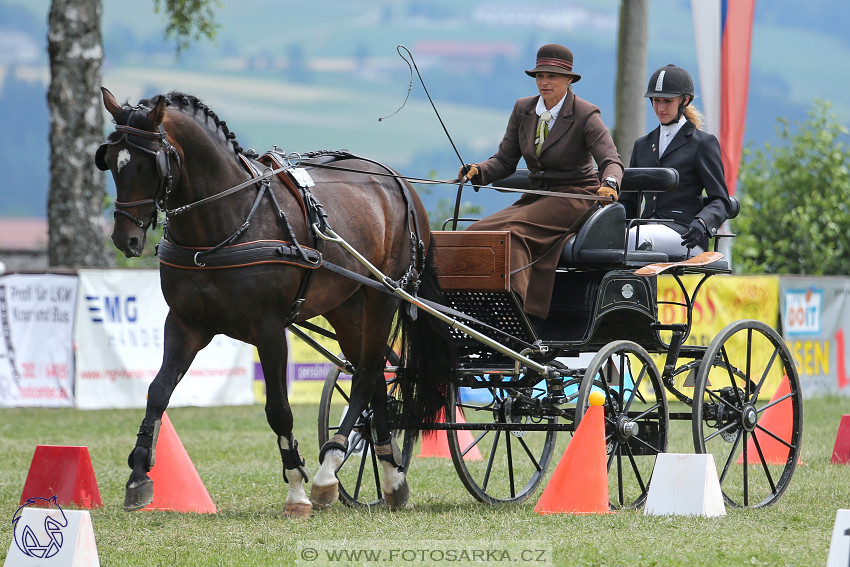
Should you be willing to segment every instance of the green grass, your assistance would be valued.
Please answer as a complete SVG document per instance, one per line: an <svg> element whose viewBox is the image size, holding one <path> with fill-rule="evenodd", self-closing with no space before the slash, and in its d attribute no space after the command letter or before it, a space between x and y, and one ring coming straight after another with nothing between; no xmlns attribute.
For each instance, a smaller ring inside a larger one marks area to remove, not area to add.
<svg viewBox="0 0 850 567"><path fill-rule="evenodd" d="M828 464L841 414L846 411L846 399L831 397L805 401L804 466L798 467L787 493L772 507L755 510L728 509L725 518L645 516L635 510L606 515L537 515L532 511L540 492L521 505L490 507L475 502L461 484L449 459L413 459L410 474L412 508L401 511L350 509L339 504L306 520L291 520L281 516L286 487L281 478L279 455L261 406L214 408L172 408L168 413L219 511L215 516L158 512L122 512L123 491L129 470L125 463L143 412L139 410L101 411L30 409L0 409L0 434L3 450L0 471L0 557L4 560L11 541L11 519L16 509L36 444L88 445L104 505L91 511L101 565L292 565L305 547L312 544L322 551L347 547L394 546L414 549L434 540L445 540L444 546L473 548L517 546L526 541L553 552L542 565L825 565L837 508L850 508L850 468ZM298 438L311 470L315 471L318 448L315 405L295 406ZM671 426L672 446L678 450L690 434L690 423L676 422ZM561 456L568 435L561 436L556 455ZM298 565L322 565L326 563L301 561Z"/></svg>

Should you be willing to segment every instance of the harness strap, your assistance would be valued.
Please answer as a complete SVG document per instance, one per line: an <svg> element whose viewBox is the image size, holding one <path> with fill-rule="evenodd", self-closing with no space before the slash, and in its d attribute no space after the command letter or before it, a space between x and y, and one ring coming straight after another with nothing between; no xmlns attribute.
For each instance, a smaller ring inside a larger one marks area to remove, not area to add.
<svg viewBox="0 0 850 567"><path fill-rule="evenodd" d="M314 249L303 247L300 252L288 242L276 240L264 240L248 242L224 247L214 252L210 252L211 248L203 248L183 247L163 238L157 246L157 253L160 263L176 268L199 269L233 268L259 264L277 263L294 265L314 270L322 265L323 259L320 253ZM206 253L200 266L197 261L199 253Z"/></svg>

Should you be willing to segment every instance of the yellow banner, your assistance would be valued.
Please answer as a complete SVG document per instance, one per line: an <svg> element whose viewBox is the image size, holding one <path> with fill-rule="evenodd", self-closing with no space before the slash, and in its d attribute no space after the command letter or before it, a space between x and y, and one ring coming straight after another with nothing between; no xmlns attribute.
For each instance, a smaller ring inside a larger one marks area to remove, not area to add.
<svg viewBox="0 0 850 567"><path fill-rule="evenodd" d="M762 321L773 328L777 327L779 320L779 276L729 276L712 276L703 285L698 292L692 313L692 328L685 344L707 346L730 323L746 319ZM658 317L661 324L686 323L685 294L672 276L659 276L658 281ZM744 359L747 337L747 333L739 333L725 344L731 359L737 361ZM753 341L752 359L759 362L768 361L774 352L766 341ZM769 398L779 385L781 373L773 372L762 390L764 396ZM698 274L680 278L690 296L702 277ZM686 381L691 387L694 373L683 372L676 376L676 385L681 388ZM660 369L665 365L665 354L652 356ZM670 333L665 331L661 336L668 342ZM680 358L677 364L681 366L690 360Z"/></svg>

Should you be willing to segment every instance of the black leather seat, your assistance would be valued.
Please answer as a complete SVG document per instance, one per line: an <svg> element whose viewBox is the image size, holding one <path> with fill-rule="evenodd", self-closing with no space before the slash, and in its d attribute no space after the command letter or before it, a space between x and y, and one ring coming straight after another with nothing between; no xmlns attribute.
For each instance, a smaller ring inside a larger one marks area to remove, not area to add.
<svg viewBox="0 0 850 567"><path fill-rule="evenodd" d="M625 208L619 203L613 203L594 212L576 233L567 238L558 263L559 267L567 267L633 265L643 265L651 263L668 261L668 255L661 252L630 250L626 251L626 221Z"/></svg>

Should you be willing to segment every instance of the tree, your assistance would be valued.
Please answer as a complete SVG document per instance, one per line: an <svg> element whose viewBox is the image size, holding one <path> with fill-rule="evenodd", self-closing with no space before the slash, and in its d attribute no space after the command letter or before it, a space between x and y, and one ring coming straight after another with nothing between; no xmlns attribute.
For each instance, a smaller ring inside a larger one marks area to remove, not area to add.
<svg viewBox="0 0 850 567"><path fill-rule="evenodd" d="M829 111L830 103L823 101L815 101L805 122L793 133L786 119L778 119L777 131L780 141L776 146L766 143L763 149L745 148L739 175L738 197L741 201L741 214L731 222L737 237L732 249L737 272L822 275L845 275L850 273L850 152L846 143L848 131Z"/></svg>
<svg viewBox="0 0 850 567"><path fill-rule="evenodd" d="M644 134L645 116L643 95L645 86L647 63L648 0L621 0L620 8L617 62L617 77L616 82L614 142L622 158L624 165L628 165L634 141Z"/></svg>
<svg viewBox="0 0 850 567"><path fill-rule="evenodd" d="M103 245L103 205L105 193L102 175L92 166L92 157L103 136L103 117L97 96L101 73L102 54L100 24L102 9L100 0L53 0L49 14L48 51L50 60L51 80L47 96L50 113L50 190L48 198L48 257L51 266L106 266L107 258Z"/></svg>
<svg viewBox="0 0 850 567"><path fill-rule="evenodd" d="M51 79L47 95L50 118L50 189L48 199L48 257L50 266L101 267L108 264L103 232L103 215L105 195L104 175L93 167L92 156L103 139L103 114L100 99L101 69L103 58L101 27L102 0L52 0L48 21L48 52L50 61ZM209 5L218 0L155 0L156 11L164 4L168 20L165 36L175 38L178 57L191 39L214 36L217 27L212 20Z"/></svg>

